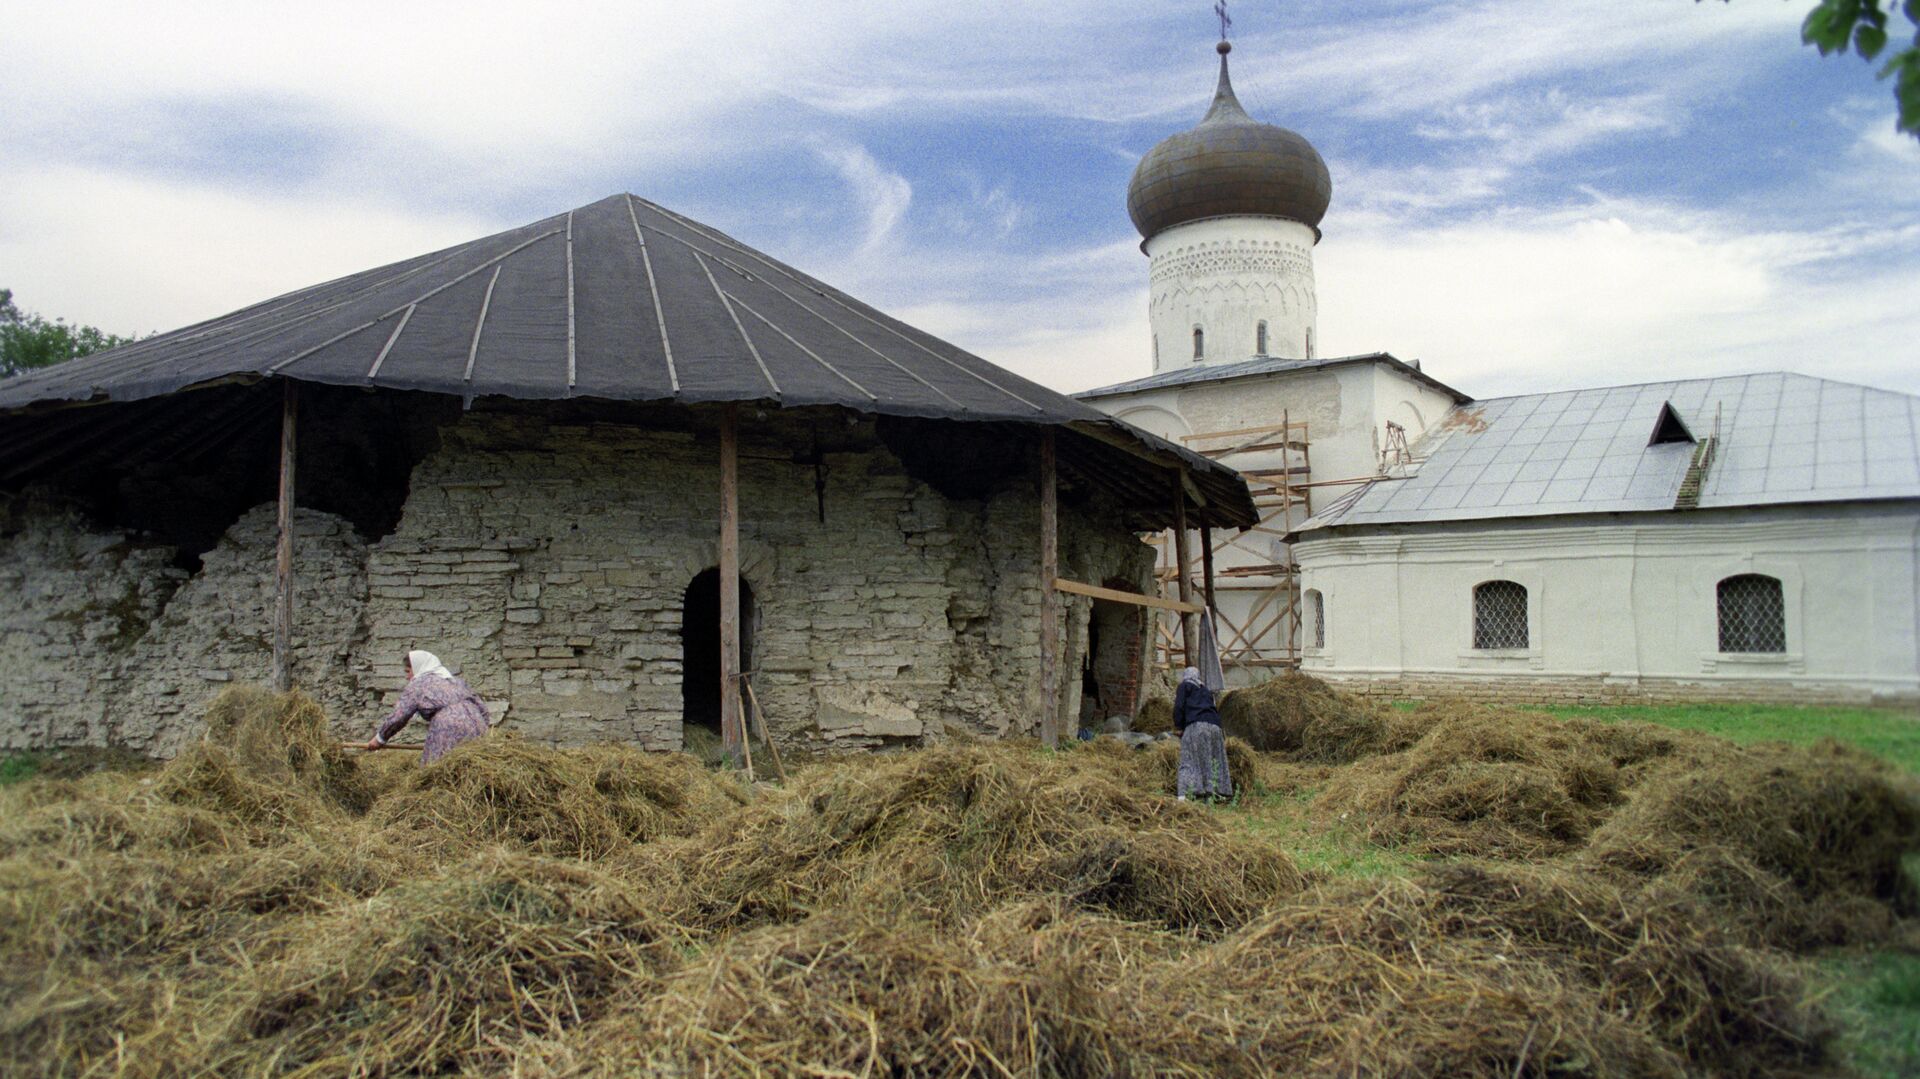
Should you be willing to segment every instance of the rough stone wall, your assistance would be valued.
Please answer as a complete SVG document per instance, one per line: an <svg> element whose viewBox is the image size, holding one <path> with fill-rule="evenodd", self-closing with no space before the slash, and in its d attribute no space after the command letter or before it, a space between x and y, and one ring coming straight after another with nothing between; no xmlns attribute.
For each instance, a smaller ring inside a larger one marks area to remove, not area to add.
<svg viewBox="0 0 1920 1079"><path fill-rule="evenodd" d="M401 687L405 652L426 647L461 672L507 725L531 739L558 744L616 740L664 750L682 746L682 611L689 582L717 562L718 454L712 438L612 424L564 423L533 412L472 413L442 431L441 446L414 471L403 516L392 534L367 544L337 517L300 513L294 668L297 683L323 700L343 737L364 734ZM812 465L793 457L806 432L779 414L743 425L739 490L742 575L754 597L753 683L769 725L784 746L830 751L960 736L1032 734L1038 726L1038 509L1032 476L1008 476L987 499L954 501L917 479L864 427L847 435L862 451L828 453L825 522L820 521ZM192 578L168 565L172 552L89 532L73 514L43 513L3 538L16 588L0 599L1 745L110 742L165 755L196 734L201 706L225 684L268 677L275 531L271 506L258 506L235 523ZM1062 505L1062 573L1083 580L1151 581L1151 554L1104 502ZM1067 596L1064 672L1078 672L1089 602ZM1078 679L1063 678L1062 707L1078 708Z"/></svg>
<svg viewBox="0 0 1920 1079"><path fill-rule="evenodd" d="M170 566L171 549L133 544L126 536L93 530L73 508L35 493L0 502L0 692L0 749L80 744L103 744L110 740L109 709L118 692L129 655L186 573Z"/></svg>
<svg viewBox="0 0 1920 1079"><path fill-rule="evenodd" d="M413 646L437 651L527 737L559 743L615 739L663 750L681 746L681 611L689 581L717 561L718 468L714 444L690 435L611 425L563 425L532 415L475 415L444 433L443 447L417 470L401 526L369 552L368 639L354 667L360 688L391 693L401 680L400 659ZM1038 652L1037 502L1018 479L981 503L953 501L914 479L883 449L829 455L825 522L820 521L810 470L791 461L791 443L777 421L744 431L739 491L742 575L754 596L753 683L767 720L782 742L812 749L848 748L967 732L995 736L1032 731L1037 720L1033 673ZM1062 550L1094 574L1147 573L1145 548L1125 530L1066 514Z"/></svg>
<svg viewBox="0 0 1920 1079"><path fill-rule="evenodd" d="M170 754L197 732L202 707L230 681L266 682L270 669L275 526L272 506L257 507L235 523L192 575L172 564L173 550L92 525L58 500L34 499L9 508L13 523L0 543L0 748L76 744L112 744L160 755ZM346 658L361 632L360 612L364 602L364 546L343 521L323 513L298 514L302 548L296 584L296 627L293 662L296 679L321 699L335 719L370 706L342 677Z"/></svg>
<svg viewBox="0 0 1920 1079"><path fill-rule="evenodd" d="M170 755L195 734L205 704L230 682L267 683L271 674L277 527L275 506L263 503L244 514L203 557L202 568L176 590L128 656L126 685L113 699L107 741L157 755ZM322 703L339 731L352 731L351 717L369 712L374 702L345 678L348 661L363 634L362 615L366 597L366 545L345 521L329 514L300 510L295 515L297 543L291 666L295 683Z"/></svg>

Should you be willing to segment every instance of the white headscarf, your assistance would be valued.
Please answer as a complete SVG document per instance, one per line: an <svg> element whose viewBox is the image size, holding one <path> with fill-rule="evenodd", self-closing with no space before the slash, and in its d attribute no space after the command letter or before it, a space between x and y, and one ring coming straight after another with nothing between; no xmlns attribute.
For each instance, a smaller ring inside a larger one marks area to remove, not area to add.
<svg viewBox="0 0 1920 1079"><path fill-rule="evenodd" d="M412 671L412 677L416 679L427 676L436 676L451 679L455 677L434 653L423 650L408 651L407 659Z"/></svg>
<svg viewBox="0 0 1920 1079"><path fill-rule="evenodd" d="M1183 670L1180 681L1184 684L1189 684L1202 685L1203 683L1198 668L1189 666Z"/></svg>

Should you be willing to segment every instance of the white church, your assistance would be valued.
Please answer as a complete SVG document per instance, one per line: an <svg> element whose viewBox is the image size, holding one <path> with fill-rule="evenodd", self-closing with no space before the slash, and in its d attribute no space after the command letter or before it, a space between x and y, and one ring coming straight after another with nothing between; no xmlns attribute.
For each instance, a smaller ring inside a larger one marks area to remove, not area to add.
<svg viewBox="0 0 1920 1079"><path fill-rule="evenodd" d="M1128 207L1149 259L1152 374L1076 395L1110 414L1238 468L1252 483L1264 520L1218 546L1211 579L1220 650L1231 684L1295 666L1327 680L1384 696L1454 695L1541 702L1731 699L1920 703L1920 397L1791 373L1762 373L1475 400L1391 354L1325 357L1316 351L1313 253L1332 194L1326 163L1301 135L1251 118L1235 99L1222 41L1218 90L1202 122L1157 144L1141 161L1128 188ZM1162 662L1183 663L1178 633L1162 625L1156 650ZM1163 557L1162 582L1179 575Z"/></svg>

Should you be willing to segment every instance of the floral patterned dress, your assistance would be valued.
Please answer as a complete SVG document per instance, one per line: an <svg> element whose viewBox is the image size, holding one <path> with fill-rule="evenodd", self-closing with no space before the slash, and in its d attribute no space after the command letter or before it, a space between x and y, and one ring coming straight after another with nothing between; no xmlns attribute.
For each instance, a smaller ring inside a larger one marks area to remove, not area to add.
<svg viewBox="0 0 1920 1079"><path fill-rule="evenodd" d="M429 721L422 763L430 765L461 742L486 735L490 729L490 716L485 706L462 679L423 674L412 679L402 693L394 709L378 728L377 739L383 744L399 733L417 713Z"/></svg>

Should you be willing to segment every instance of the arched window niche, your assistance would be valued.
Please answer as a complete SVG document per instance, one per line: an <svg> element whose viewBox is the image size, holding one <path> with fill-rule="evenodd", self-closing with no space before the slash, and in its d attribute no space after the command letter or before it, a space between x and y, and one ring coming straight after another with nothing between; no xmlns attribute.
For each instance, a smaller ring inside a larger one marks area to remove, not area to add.
<svg viewBox="0 0 1920 1079"><path fill-rule="evenodd" d="M1784 592L1781 580L1770 575L1747 573L1723 578L1716 585L1718 649L1723 654L1784 654L1786 650L1786 634Z"/></svg>
<svg viewBox="0 0 1920 1079"><path fill-rule="evenodd" d="M1476 585L1473 590L1473 648L1479 650L1510 650L1525 649L1530 646L1528 622L1528 592L1525 586L1510 580L1491 580Z"/></svg>

